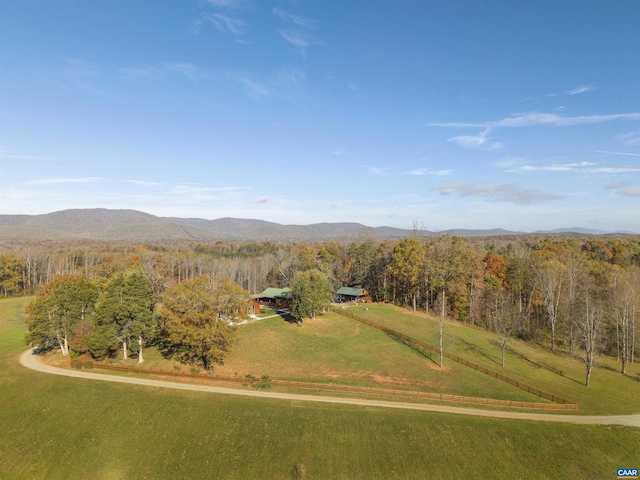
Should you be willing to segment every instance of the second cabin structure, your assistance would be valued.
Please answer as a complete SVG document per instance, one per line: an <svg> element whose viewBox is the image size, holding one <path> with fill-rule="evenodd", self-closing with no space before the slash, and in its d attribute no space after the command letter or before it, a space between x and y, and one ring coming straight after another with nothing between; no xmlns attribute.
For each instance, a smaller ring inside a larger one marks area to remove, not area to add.
<svg viewBox="0 0 640 480"><path fill-rule="evenodd" d="M368 293L365 289L357 287L341 287L336 293L336 299L341 302L360 301L364 300L368 295Z"/></svg>

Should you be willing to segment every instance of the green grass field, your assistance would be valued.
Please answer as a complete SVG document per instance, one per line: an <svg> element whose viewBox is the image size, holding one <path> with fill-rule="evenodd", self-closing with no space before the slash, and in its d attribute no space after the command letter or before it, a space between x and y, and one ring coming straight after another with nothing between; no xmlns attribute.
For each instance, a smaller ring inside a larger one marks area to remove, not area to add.
<svg viewBox="0 0 640 480"><path fill-rule="evenodd" d="M495 334L479 329L447 321L445 328L445 345L446 351L552 394L558 395L579 404L581 414L609 414L640 413L640 362L628 365L626 377L619 372L620 364L605 356L598 357L598 366L593 370L590 387L585 387L585 365L579 357L572 359L558 347L555 354L551 353L549 347L513 340L509 344L504 368L500 366L501 354ZM389 305L372 305L365 307L350 307L349 312L437 346L438 340L438 323L437 318L415 313ZM455 362L445 359L445 365L454 366Z"/></svg>
<svg viewBox="0 0 640 480"><path fill-rule="evenodd" d="M53 376L27 370L18 365L18 356L24 350L23 299L0 300L0 478L5 479L177 479L279 479L302 478L325 479L428 479L471 478L574 479L615 478L617 468L636 467L639 461L640 429L597 426L581 426L479 418L436 413L247 398L130 386Z"/></svg>

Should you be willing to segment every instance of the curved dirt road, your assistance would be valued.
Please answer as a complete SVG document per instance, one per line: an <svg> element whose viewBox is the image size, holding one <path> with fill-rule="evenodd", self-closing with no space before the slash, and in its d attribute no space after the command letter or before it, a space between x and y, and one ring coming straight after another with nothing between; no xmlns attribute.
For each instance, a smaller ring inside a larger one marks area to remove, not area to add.
<svg viewBox="0 0 640 480"><path fill-rule="evenodd" d="M78 378L133 384L153 387L206 392L221 394L280 399L284 400L305 401L391 408L429 411L487 417L582 424L620 425L640 428L640 414L611 416L588 416L501 411L496 411L428 404L407 403L377 400L282 393L234 389L202 385L196 385L134 377L128 377L61 368L43 364L36 355L32 355L31 349L26 351L21 355L20 362L23 366L40 372Z"/></svg>

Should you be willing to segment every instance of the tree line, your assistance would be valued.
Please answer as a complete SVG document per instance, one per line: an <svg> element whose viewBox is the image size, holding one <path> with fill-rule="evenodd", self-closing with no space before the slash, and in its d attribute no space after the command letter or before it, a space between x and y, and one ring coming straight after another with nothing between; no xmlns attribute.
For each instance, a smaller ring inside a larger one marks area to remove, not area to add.
<svg viewBox="0 0 640 480"><path fill-rule="evenodd" d="M189 364L200 365L209 371L213 364L223 362L235 340L233 322L246 316L246 310L250 297L247 291L227 277L215 278L203 275L171 285L159 296L154 293L151 280L141 266L132 266L97 282L76 274L63 274L56 277L39 291L26 308L27 342L41 350L59 349L63 356L87 354L97 359L113 357L120 351L123 361L136 354L140 363L144 362L143 349L145 345L156 345L164 356Z"/></svg>
<svg viewBox="0 0 640 480"><path fill-rule="evenodd" d="M320 300L309 300L309 295L297 294L300 316L313 316L327 301L329 286L334 291L341 286L363 286L375 301L391 302L495 331L504 352L511 337L547 342L551 352L561 347L573 356L582 356L589 373L597 353L603 351L618 358L623 373L638 352L637 314L640 286L640 242L637 237L557 237L532 236L468 239L446 235L423 239L417 231L415 237L397 241L382 241L366 236L339 242L285 244L216 242L209 244L179 244L139 245L111 244L69 248L22 246L0 255L0 292L4 295L29 294L40 290L61 275L77 275L104 291L108 279L134 267L144 275L155 298L159 299L171 288L207 275L212 284L225 277L246 291L259 292L268 287L296 286L300 293L310 281L320 285ZM135 343L131 342L130 351L136 351Z"/></svg>

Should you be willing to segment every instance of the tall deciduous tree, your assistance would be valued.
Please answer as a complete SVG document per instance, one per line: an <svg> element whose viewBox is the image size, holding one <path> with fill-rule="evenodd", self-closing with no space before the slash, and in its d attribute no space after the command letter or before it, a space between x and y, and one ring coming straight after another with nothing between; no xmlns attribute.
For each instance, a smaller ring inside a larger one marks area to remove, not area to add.
<svg viewBox="0 0 640 480"><path fill-rule="evenodd" d="M565 266L556 259L549 259L543 261L536 269L537 279L543 298L543 304L546 311L551 329L551 352L555 351L556 326L560 317L560 302L563 290L563 283L565 282L566 272Z"/></svg>
<svg viewBox="0 0 640 480"><path fill-rule="evenodd" d="M466 245L463 239L459 237L442 236L432 241L426 251L426 256L427 270L429 277L429 282L432 288L439 292L440 304L439 336L440 366L443 366L444 350L444 318L447 310L447 293L448 289L459 283L464 271L465 260L468 258L466 249Z"/></svg>
<svg viewBox="0 0 640 480"><path fill-rule="evenodd" d="M38 293L35 299L27 307L26 314L26 322L29 331L26 338L29 343L34 344L41 348L51 348L57 344L65 357L69 354L69 342L73 328L91 314L98 296L97 286L80 276L69 274L65 274L57 277L46 285Z"/></svg>
<svg viewBox="0 0 640 480"><path fill-rule="evenodd" d="M498 342L501 348L501 365L505 367L505 356L506 348L512 336L515 325L512 306L508 293L501 279L488 273L486 279L486 286L484 298L485 302L485 311L488 316L487 323L496 333L498 337Z"/></svg>
<svg viewBox="0 0 640 480"><path fill-rule="evenodd" d="M604 309L601 300L592 289L587 289L584 294L583 299L582 310L578 318L577 325L579 333L579 343L580 347L579 354L585 363L586 373L585 385L589 387L592 370L600 347L602 331L604 319Z"/></svg>
<svg viewBox="0 0 640 480"><path fill-rule="evenodd" d="M162 304L159 310L163 325L164 344L163 349L166 355L170 356L186 363L204 366L205 370L210 370L213 364L222 364L233 345L235 329L230 325L229 321L221 316L218 311L219 305L215 299L214 284L209 276L202 275L170 287L164 294Z"/></svg>
<svg viewBox="0 0 640 480"><path fill-rule="evenodd" d="M420 292L421 278L423 270L425 251L421 243L416 238L407 238L399 243L393 250L390 261L387 267L388 272L393 278L399 291L403 296L406 303L410 298L415 312L417 308L417 298Z"/></svg>
<svg viewBox="0 0 640 480"><path fill-rule="evenodd" d="M626 374L627 364L633 359L635 324L636 314L640 300L640 273L637 268L631 268L621 273L613 301L613 314L616 319L616 324L619 326L618 339L621 363L621 373Z"/></svg>
<svg viewBox="0 0 640 480"><path fill-rule="evenodd" d="M312 269L307 271L297 273L291 284L292 305L291 314L298 320L305 318L315 319L316 314L329 306L333 296L333 292L330 281L326 275L317 269Z"/></svg>

